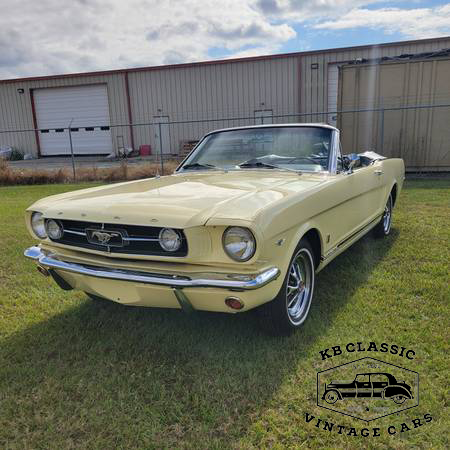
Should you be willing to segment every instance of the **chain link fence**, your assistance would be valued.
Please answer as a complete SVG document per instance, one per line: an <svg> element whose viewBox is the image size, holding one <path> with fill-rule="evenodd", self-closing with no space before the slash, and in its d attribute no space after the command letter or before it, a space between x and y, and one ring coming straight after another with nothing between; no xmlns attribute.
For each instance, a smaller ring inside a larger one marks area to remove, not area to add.
<svg viewBox="0 0 450 450"><path fill-rule="evenodd" d="M25 155L37 156L39 149L42 155L47 155L45 145L51 149L50 154L57 155L60 144L62 154L69 156L73 177L77 179L77 168L81 165L117 164L117 161L158 164L160 173L168 173L167 164L169 160L181 161L192 149L203 135L215 129L262 124L303 123L328 123L340 129L344 154L372 150L385 156L403 158L409 171L423 172L432 171L450 171L450 104L420 105L350 109L338 111L323 111L303 113L274 114L270 109L240 116L192 119L171 121L169 115L157 115L150 121L141 123L105 124L88 123L74 127L70 123L62 128L11 130L0 130L0 148L12 147L12 159ZM99 136L111 142L111 154L99 156L92 163L81 157L92 156L88 141ZM64 164L64 158L58 158L60 164Z"/></svg>

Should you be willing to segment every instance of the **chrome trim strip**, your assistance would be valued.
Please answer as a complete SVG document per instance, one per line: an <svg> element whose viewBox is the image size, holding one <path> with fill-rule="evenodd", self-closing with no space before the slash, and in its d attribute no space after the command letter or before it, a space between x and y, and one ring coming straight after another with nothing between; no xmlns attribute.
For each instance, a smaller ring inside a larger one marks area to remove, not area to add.
<svg viewBox="0 0 450 450"><path fill-rule="evenodd" d="M331 146L329 154L329 163L328 170L330 174L336 174L337 172L337 156L339 152L340 132L336 129L335 128L332 132Z"/></svg>
<svg viewBox="0 0 450 450"><path fill-rule="evenodd" d="M122 236L122 239L125 241L141 241L158 242L159 240L159 238L135 238L126 236ZM84 232L80 232L72 230L66 229L64 229L64 233L75 234L75 235L86 236L86 233Z"/></svg>
<svg viewBox="0 0 450 450"><path fill-rule="evenodd" d="M136 238L123 236L123 240L126 241L142 241L155 242L159 242L159 238Z"/></svg>
<svg viewBox="0 0 450 450"><path fill-rule="evenodd" d="M321 260L324 261L327 259L338 250L343 246L356 237L360 234L368 232L375 225L381 220L382 216L377 216L377 217L361 228L359 229L348 237L340 242L334 247L328 251L325 255L321 257Z"/></svg>
<svg viewBox="0 0 450 450"><path fill-rule="evenodd" d="M86 236L86 233L85 232L81 232L65 229L63 228L64 233L68 233L82 236Z"/></svg>
<svg viewBox="0 0 450 450"><path fill-rule="evenodd" d="M24 255L28 258L34 260L41 266L48 269L53 269L92 277L167 286L180 288L195 287L213 287L234 290L251 290L259 288L278 278L280 271L277 267L272 267L262 272L248 275L240 274L214 273L196 273L189 276L178 274L169 275L136 271L125 269L114 269L103 267L97 267L61 261L54 254L46 253L39 247L33 246L24 251Z"/></svg>

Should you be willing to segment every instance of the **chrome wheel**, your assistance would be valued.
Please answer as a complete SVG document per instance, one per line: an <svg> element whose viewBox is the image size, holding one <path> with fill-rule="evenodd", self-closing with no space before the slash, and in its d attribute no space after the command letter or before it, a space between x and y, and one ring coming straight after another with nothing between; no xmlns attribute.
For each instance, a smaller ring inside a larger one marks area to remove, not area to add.
<svg viewBox="0 0 450 450"><path fill-rule="evenodd" d="M391 226L392 208L392 198L393 197L389 196L384 212L383 217L383 230L385 235L389 234Z"/></svg>
<svg viewBox="0 0 450 450"><path fill-rule="evenodd" d="M286 302L288 317L291 323L296 326L300 325L306 318L310 307L314 284L314 265L312 256L310 252L307 248L303 248L298 251L293 259L289 268L287 284L286 285Z"/></svg>

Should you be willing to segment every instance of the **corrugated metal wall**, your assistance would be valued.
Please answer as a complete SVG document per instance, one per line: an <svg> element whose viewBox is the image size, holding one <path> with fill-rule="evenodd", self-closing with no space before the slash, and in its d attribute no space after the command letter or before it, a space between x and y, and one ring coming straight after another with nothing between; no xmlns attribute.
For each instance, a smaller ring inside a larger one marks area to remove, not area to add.
<svg viewBox="0 0 450 450"><path fill-rule="evenodd" d="M258 60L247 60L195 65L187 67L151 68L147 70L129 70L128 75L133 123L153 122L155 116L168 116L169 121L213 119L231 117L253 116L256 110L272 110L274 115L304 113L309 115L296 119L274 119L275 122L300 121L327 121L327 114L313 114L328 111L328 65L352 61L358 58L369 58L437 50L450 46L450 38L385 45L370 49L360 48L304 53ZM111 124L128 124L127 98L124 72L93 75L13 82L0 82L0 130L33 128L33 123L29 90L37 88L78 85L94 83L106 83L108 87ZM199 124L186 124L170 125L170 152L175 153L180 150L180 141L200 138L207 131L218 128L248 124L255 121L228 120ZM0 144L10 143L23 151L37 152L34 133L0 135ZM155 130L148 126L134 127L135 148L142 144L149 144L156 149ZM122 127L113 130L113 147L118 148L118 136L123 136L126 146L132 145L128 127ZM17 94L18 87L26 90L24 94Z"/></svg>
<svg viewBox="0 0 450 450"><path fill-rule="evenodd" d="M129 73L131 105L134 123L152 122L155 116L168 116L169 121L198 120L218 119L226 117L254 117L256 110L273 110L274 114L282 114L296 112L298 105L298 92L297 59L288 57L275 60L257 61L238 63L234 62L185 68ZM228 120L189 124L169 125L171 153L177 153L180 147L180 141L198 139L209 130L226 127L253 124L255 120ZM135 145L150 144L154 149L159 145L155 140L155 131L149 127L135 127Z"/></svg>
<svg viewBox="0 0 450 450"><path fill-rule="evenodd" d="M336 63L345 63L361 58L367 59L387 56L391 57L403 54L414 54L431 51L434 51L450 47L450 38L443 40L436 40L404 44L400 43L387 46L380 46L369 49L351 49L340 51L317 53L306 55L301 57L301 77L300 112L305 113L309 113L327 111L328 107L328 98L327 94L328 86L328 65ZM312 114L305 117L303 121L309 122L313 121L326 121L323 115ZM318 68L313 68L315 63Z"/></svg>
<svg viewBox="0 0 450 450"><path fill-rule="evenodd" d="M436 108L389 110L387 109L419 105L441 105L450 104L450 59L435 59L433 60L415 60L399 62L387 62L376 65L354 65L342 67L340 75L340 109L346 110L380 108L388 110L377 112L358 112L339 115L339 125L341 129L344 152L358 152L365 149L373 149L386 156L403 158L408 169L413 170L450 170L450 107Z"/></svg>

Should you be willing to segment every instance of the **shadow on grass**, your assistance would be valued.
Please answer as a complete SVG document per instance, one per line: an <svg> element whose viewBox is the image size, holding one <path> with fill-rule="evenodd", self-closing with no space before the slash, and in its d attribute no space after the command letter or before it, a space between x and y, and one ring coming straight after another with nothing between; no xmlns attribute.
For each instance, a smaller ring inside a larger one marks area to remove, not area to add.
<svg viewBox="0 0 450 450"><path fill-rule="evenodd" d="M139 446L166 447L197 444L201 447L237 445L250 426L275 397L283 381L295 371L298 364L313 355L311 348L316 340L327 332L337 313L367 279L395 242L397 235L395 229L388 239L376 241L369 237L364 238L329 265L317 277L316 294L309 318L303 328L290 338L271 338L259 331L256 314L252 312L234 316L230 315L203 313L186 316L180 311L125 307L112 303L99 304L87 300L67 309L62 313L3 340L0 355L4 362L0 372L1 400L0 420L6 442L26 442L29 447L64 446L134 447ZM68 294L61 293L61 300L67 299Z"/></svg>

